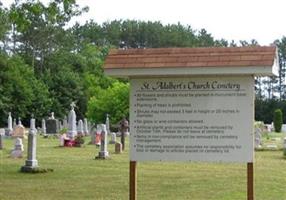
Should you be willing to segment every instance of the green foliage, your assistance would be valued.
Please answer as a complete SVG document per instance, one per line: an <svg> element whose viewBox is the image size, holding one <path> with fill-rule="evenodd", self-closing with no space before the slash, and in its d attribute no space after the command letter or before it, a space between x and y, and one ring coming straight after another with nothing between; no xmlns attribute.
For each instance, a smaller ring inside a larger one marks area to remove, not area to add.
<svg viewBox="0 0 286 200"><path fill-rule="evenodd" d="M57 117L63 118L67 114L70 109L71 102L75 101L77 106L75 110L79 118L83 118L86 110L87 99L84 92L84 89L82 80L78 73L76 73L65 67L61 67L63 68L57 72L47 71L45 73L45 81L50 90L50 94L52 99L52 106L50 112L56 112Z"/></svg>
<svg viewBox="0 0 286 200"><path fill-rule="evenodd" d="M275 132L281 132L282 124L283 124L283 120L282 111L280 109L276 109L274 112L274 117L273 119Z"/></svg>
<svg viewBox="0 0 286 200"><path fill-rule="evenodd" d="M88 107L87 116L95 122L98 123L104 123L105 121L106 114L110 114L110 120L112 124L116 124L117 123L124 117L128 118L129 114L129 84L127 84L118 81L113 83L110 87L105 90L102 89L98 91L97 96L92 97L89 101L88 103Z"/></svg>
<svg viewBox="0 0 286 200"><path fill-rule="evenodd" d="M272 123L273 119L273 114L276 108L281 109L282 113L286 113L286 102L285 100L271 99L256 99L255 102L255 120L258 121L263 121L263 122L268 124ZM286 119L284 116L283 119L283 123L286 123Z"/></svg>
<svg viewBox="0 0 286 200"><path fill-rule="evenodd" d="M21 58L15 56L10 58L2 54L2 60L0 64L0 89L1 93L0 98L0 107L1 125L4 125L7 119L8 112L12 112L13 117L22 117L20 118L30 117L32 113L36 118L43 117L47 112L50 108L51 104L51 100L49 97L49 92L47 86L41 81L37 79L34 75L33 69L25 64L23 62Z"/></svg>

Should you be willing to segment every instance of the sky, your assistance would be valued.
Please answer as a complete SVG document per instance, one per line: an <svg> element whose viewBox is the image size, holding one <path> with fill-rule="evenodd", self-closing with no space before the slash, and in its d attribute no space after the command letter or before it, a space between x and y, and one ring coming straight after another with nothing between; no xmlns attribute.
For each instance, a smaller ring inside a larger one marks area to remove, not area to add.
<svg viewBox="0 0 286 200"><path fill-rule="evenodd" d="M89 12L72 20L72 25L76 20L82 24L87 20L91 19L100 24L106 21L109 21L122 19L160 21L164 24L176 24L179 22L184 25L190 25L194 30L198 30L205 28L215 39L219 39L223 38L229 41L233 40L237 42L240 40L247 40L256 39L262 45L269 45L276 39L281 39L284 35L286 36L285 16L286 0L174 0L102 0L76 0L80 6L89 6ZM3 4L7 4L14 0L2 0Z"/></svg>

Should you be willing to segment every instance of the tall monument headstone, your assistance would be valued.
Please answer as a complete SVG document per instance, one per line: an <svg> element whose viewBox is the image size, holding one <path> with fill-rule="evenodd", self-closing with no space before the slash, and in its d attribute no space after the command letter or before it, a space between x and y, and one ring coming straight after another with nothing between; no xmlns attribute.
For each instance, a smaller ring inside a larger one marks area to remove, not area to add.
<svg viewBox="0 0 286 200"><path fill-rule="evenodd" d="M32 118L30 121L30 128L28 136L28 144L27 159L24 166L22 166L21 171L24 171L31 170L38 167L38 162L36 158L36 132L35 123L35 119Z"/></svg>
<svg viewBox="0 0 286 200"><path fill-rule="evenodd" d="M70 106L71 106L71 109L69 113L68 120L68 137L72 139L77 135L76 117L76 112L75 114L74 107L76 106L74 102L72 102Z"/></svg>
<svg viewBox="0 0 286 200"><path fill-rule="evenodd" d="M8 125L7 134L8 136L12 135L13 129L12 124L13 126L12 122L13 124L12 119L11 112L9 112L8 121Z"/></svg>
<svg viewBox="0 0 286 200"><path fill-rule="evenodd" d="M106 123L105 121L107 133L109 136L110 132L110 125L109 118L109 114L106 114Z"/></svg>
<svg viewBox="0 0 286 200"><path fill-rule="evenodd" d="M95 158L98 159L105 159L109 157L109 152L107 150L107 134L106 125L104 124L100 124L101 130L101 140L100 151L97 157Z"/></svg>

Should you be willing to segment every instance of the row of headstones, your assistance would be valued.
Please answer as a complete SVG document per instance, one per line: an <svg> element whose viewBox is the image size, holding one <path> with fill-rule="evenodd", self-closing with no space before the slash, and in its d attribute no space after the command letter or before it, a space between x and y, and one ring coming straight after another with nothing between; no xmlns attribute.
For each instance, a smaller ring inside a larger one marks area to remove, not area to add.
<svg viewBox="0 0 286 200"><path fill-rule="evenodd" d="M80 120L76 124L75 118L76 120L76 116L74 110L73 106L70 112L69 117L69 121L67 121L66 116L62 122L58 121L60 120L55 119L54 114L52 111L51 116L48 120L42 119L42 123L41 132L44 134L53 134L60 133L58 132L64 128L70 129L68 130L73 133L72 135L74 136L78 134L85 135L89 135L89 125L87 120L85 117L84 121ZM5 131L5 135L8 136L18 137L25 138L25 128L22 124L20 119L19 117L18 124L16 124L16 118L14 118L14 121L12 125L12 119L11 112L9 112L8 121L8 127Z"/></svg>
<svg viewBox="0 0 286 200"><path fill-rule="evenodd" d="M60 132L60 130L64 129L68 129L69 127L68 121L66 117L62 120L62 122L59 120L54 118L52 112L52 118L51 116L48 120L42 119L42 125L41 129L43 134L55 134ZM85 117L84 120L78 120L76 128L77 134L88 135L89 135L89 126L90 126L87 119Z"/></svg>
<svg viewBox="0 0 286 200"><path fill-rule="evenodd" d="M37 131L35 127L35 119L31 119L30 124L30 129L28 137L28 154L26 162L26 165L21 168L29 169L38 167L38 162L36 159L36 135ZM99 155L95 158L100 159L106 159L109 157L109 153L107 150L107 131L106 126L105 124L101 124L97 126L97 135L100 134L100 148ZM121 137L121 142L116 142L116 135L114 132L112 135L112 139L110 142L111 144L115 144L115 153L121 153L123 149L124 151L125 139L126 134L128 131L128 122L127 120L123 120L120 127ZM21 158L24 150L23 145L22 139L18 137L15 141L15 146L13 150L11 152L11 157L16 158ZM4 133L0 133L0 149L4 148L3 147L3 139Z"/></svg>

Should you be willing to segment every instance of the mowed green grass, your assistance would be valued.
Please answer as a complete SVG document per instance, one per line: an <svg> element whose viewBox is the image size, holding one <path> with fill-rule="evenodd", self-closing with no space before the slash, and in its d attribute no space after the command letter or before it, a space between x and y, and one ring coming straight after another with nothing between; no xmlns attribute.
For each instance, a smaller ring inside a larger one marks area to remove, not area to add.
<svg viewBox="0 0 286 200"><path fill-rule="evenodd" d="M111 160L96 160L94 159L98 154L99 149L92 145L87 145L90 137L86 137L86 145L82 148L64 148L58 147L59 142L58 139L44 139L38 135L37 159L41 168L54 168L54 172L39 174L24 174L19 172L20 167L25 164L27 141L23 141L25 146L24 158L20 159L13 159L9 158L9 153L13 146L13 139L4 139L5 149L0 151L0 199L3 200L66 200L77 199L84 200L88 199L103 200L125 200L129 199L129 158L128 147L122 155L114 154L114 145L109 145ZM155 200L159 199L174 200L182 200L186 199L197 200L242 200L246 199L246 164L237 164L181 162L142 162L137 164L138 176L138 200ZM263 151L256 152L255 173L255 195L257 200L286 200L286 160L283 156L282 151Z"/></svg>

